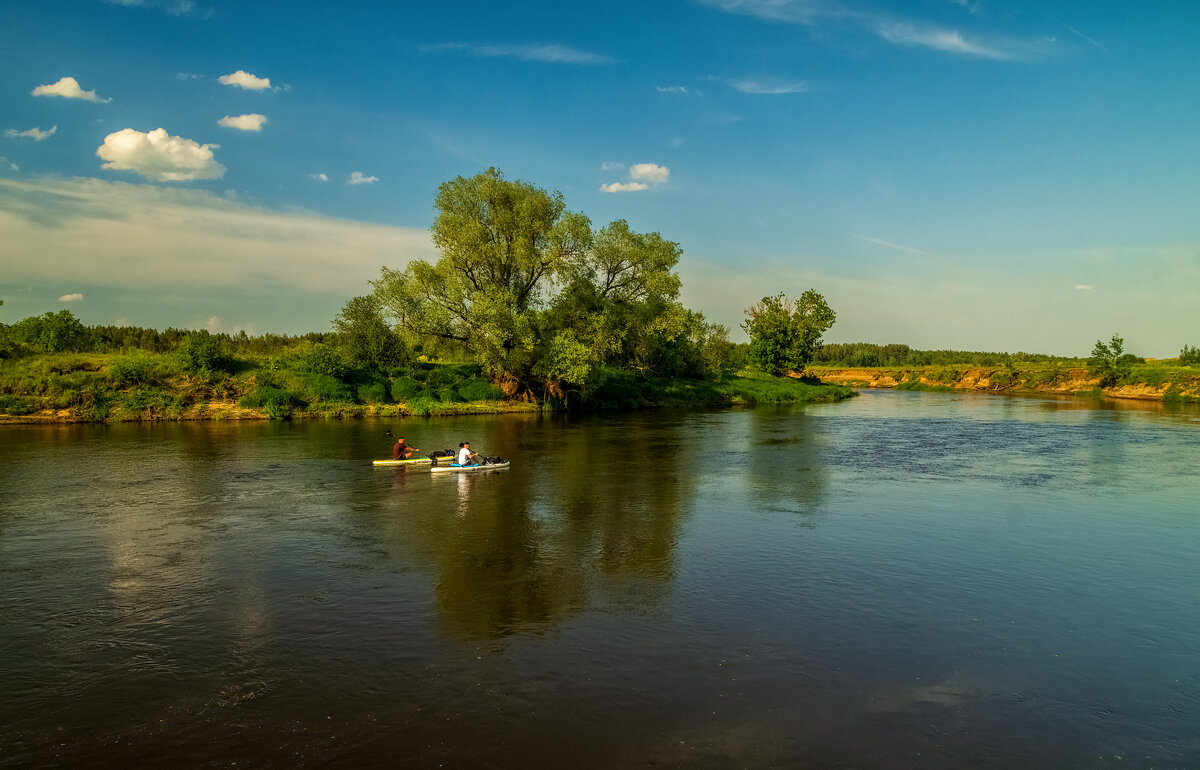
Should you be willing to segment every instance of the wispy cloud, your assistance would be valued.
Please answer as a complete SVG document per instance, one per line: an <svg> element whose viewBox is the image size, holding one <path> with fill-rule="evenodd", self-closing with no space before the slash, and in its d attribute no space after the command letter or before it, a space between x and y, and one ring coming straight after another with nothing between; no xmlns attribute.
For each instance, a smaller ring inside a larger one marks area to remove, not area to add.
<svg viewBox="0 0 1200 770"><path fill-rule="evenodd" d="M815 23L819 19L842 15L845 13L836 6L820 0L699 0L700 4L726 12L751 16L770 21L807 24Z"/></svg>
<svg viewBox="0 0 1200 770"><path fill-rule="evenodd" d="M23 181L0 179L0 242L5 244L4 280L10 284L54 284L70 275L76 290L87 293L87 285L119 288L138 287L143 297L166 291L200 301L216 292L248 290L292 304L297 290L341 299L362 292L368 280L377 277L380 265L402 266L411 258L430 259L435 253L427 230L376 225L303 213L280 213L249 206L203 190L87 179L42 179ZM329 254L339 254L337 270L330 271Z"/></svg>
<svg viewBox="0 0 1200 770"><path fill-rule="evenodd" d="M267 118L261 114L252 113L238 116L225 116L218 121L219 125L233 128L245 131L259 132L264 124L267 122Z"/></svg>
<svg viewBox="0 0 1200 770"><path fill-rule="evenodd" d="M170 15L183 17L187 16L205 18L211 18L214 14L213 7L199 7L191 0L107 0L110 4L128 7L137 7L160 10Z"/></svg>
<svg viewBox="0 0 1200 770"><path fill-rule="evenodd" d="M777 82L760 80L732 79L725 81L734 89L742 93L756 95L775 95L801 93L810 90L806 83L800 82Z"/></svg>
<svg viewBox="0 0 1200 770"><path fill-rule="evenodd" d="M423 51L431 52L446 51L462 51L476 56L505 58L546 63L561 63L585 65L598 65L615 63L617 60L606 55L583 51L559 44L471 44L454 42L422 47Z"/></svg>
<svg viewBox="0 0 1200 770"><path fill-rule="evenodd" d="M602 184L599 191L610 193L636 191L642 191L649 188L646 184L638 182L631 182L623 183L613 182L615 183Z"/></svg>
<svg viewBox="0 0 1200 770"><path fill-rule="evenodd" d="M44 140L55 134L57 130L57 124L46 131L36 127L23 131L19 131L15 129L6 129L5 136L12 138L31 138L39 142Z"/></svg>
<svg viewBox="0 0 1200 770"><path fill-rule="evenodd" d="M95 154L105 161L102 168L112 170L128 170L154 181L186 181L216 179L224 175L226 168L215 160L212 150L220 146L213 144L201 144L189 139L171 135L162 127L146 133L127 128L108 135Z"/></svg>
<svg viewBox="0 0 1200 770"><path fill-rule="evenodd" d="M692 93L689 89L684 86L659 86L655 89L661 93L665 93L685 95Z"/></svg>
<svg viewBox="0 0 1200 770"><path fill-rule="evenodd" d="M898 45L925 47L944 52L1000 60L1006 60L1014 58L1011 54L1001 50L968 40L959 32L930 25L920 25L907 22L880 22L875 25L875 31L881 38Z"/></svg>
<svg viewBox="0 0 1200 770"><path fill-rule="evenodd" d="M83 90L76 79L70 76L65 76L52 84L36 86L31 93L35 96L42 96L59 97L99 103L111 102L111 98L100 98L95 91L87 91Z"/></svg>
<svg viewBox="0 0 1200 770"><path fill-rule="evenodd" d="M937 255L912 247L903 245L877 238L850 233L851 236L860 240L892 249L919 255L937 258Z"/></svg>
<svg viewBox="0 0 1200 770"><path fill-rule="evenodd" d="M15 172L19 172L19 167L7 159L6 157L0 156L0 170L6 170Z"/></svg>
<svg viewBox="0 0 1200 770"><path fill-rule="evenodd" d="M308 175L308 178L315 181L326 182L328 181L328 175L324 173L312 173Z"/></svg>
<svg viewBox="0 0 1200 770"><path fill-rule="evenodd" d="M74 293L68 294L59 297L59 301L64 303L71 302L76 302L81 301L85 298L82 293Z"/></svg>
<svg viewBox="0 0 1200 770"><path fill-rule="evenodd" d="M1109 49L1094 39L1086 35L1070 25L1063 24L1064 27L1070 32L1096 48L1106 53L1110 53Z"/></svg>
<svg viewBox="0 0 1200 770"><path fill-rule="evenodd" d="M374 176L366 176L359 171L352 172L347 180L346 184L350 185L371 184L379 181L379 178Z"/></svg>
<svg viewBox="0 0 1200 770"><path fill-rule="evenodd" d="M1092 291L1094 287L1089 284L1076 284L1073 288L1077 291Z"/></svg>
<svg viewBox="0 0 1200 770"><path fill-rule="evenodd" d="M988 43L965 35L961 31L868 9L853 8L841 3L818 0L695 0L701 4L724 12L755 17L768 22L810 25L841 25L850 29L866 30L879 38L895 45L911 47L923 47L951 54L999 60L1017 59L1017 54L998 43ZM979 3L966 0L950 0L976 14L981 8Z"/></svg>

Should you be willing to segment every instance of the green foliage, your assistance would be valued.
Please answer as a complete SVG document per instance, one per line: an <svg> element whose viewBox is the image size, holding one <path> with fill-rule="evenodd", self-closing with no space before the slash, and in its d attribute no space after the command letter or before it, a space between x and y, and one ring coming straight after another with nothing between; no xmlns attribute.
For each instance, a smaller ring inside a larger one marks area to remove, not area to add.
<svg viewBox="0 0 1200 770"><path fill-rule="evenodd" d="M326 343L310 343L298 349L298 364L301 370L332 377L338 379L343 379L350 373L351 367L341 349Z"/></svg>
<svg viewBox="0 0 1200 770"><path fill-rule="evenodd" d="M49 353L62 352L81 349L87 338L87 331L80 321L67 309L56 312L47 312L40 316L29 317L13 325L11 332L16 339L29 345L36 350Z"/></svg>
<svg viewBox="0 0 1200 770"><path fill-rule="evenodd" d="M475 401L498 400L503 398L503 392L484 378L473 378L457 386L458 394L465 401Z"/></svg>
<svg viewBox="0 0 1200 770"><path fill-rule="evenodd" d="M359 386L357 394L360 401L367 404L382 404L390 402L388 387L385 383L373 382L371 383Z"/></svg>
<svg viewBox="0 0 1200 770"><path fill-rule="evenodd" d="M741 325L750 338L750 359L767 373L781 375L791 371L801 373L813 357L821 342L821 337L834 323L836 315L821 295L809 289L798 299L790 299L781 293L773 297L764 297L761 302L747 309L747 320Z"/></svg>
<svg viewBox="0 0 1200 770"><path fill-rule="evenodd" d="M210 377L217 374L231 372L232 360L225 355L219 338L204 330L189 332L182 340L176 354L183 370L189 373Z"/></svg>
<svg viewBox="0 0 1200 770"><path fill-rule="evenodd" d="M1179 364L1189 366L1200 364L1200 348L1196 347L1190 347L1184 344L1178 359Z"/></svg>
<svg viewBox="0 0 1200 770"><path fill-rule="evenodd" d="M342 345L353 362L375 372L383 372L406 361L411 356L400 337L391 329L384 318L382 306L377 296L369 295L352 298L334 319L333 324L338 334ZM323 352L317 365L331 368L336 366L335 360ZM331 371L324 372L339 377Z"/></svg>
<svg viewBox="0 0 1200 770"><path fill-rule="evenodd" d="M426 392L425 386L420 382L409 376L400 376L393 379L391 383L391 394L393 399L398 402L404 402L410 399L421 395Z"/></svg>
<svg viewBox="0 0 1200 770"><path fill-rule="evenodd" d="M296 395L288 391L269 385L261 385L252 393L243 397L239 401L239 405L248 408L261 409L272 419L289 419L294 409L305 406L304 402Z"/></svg>
<svg viewBox="0 0 1200 770"><path fill-rule="evenodd" d="M1131 373L1133 364L1141 359L1124 352L1124 339L1114 334L1108 343L1098 340L1088 361L1088 370L1090 375L1099 378L1099 387L1111 387L1126 379Z"/></svg>

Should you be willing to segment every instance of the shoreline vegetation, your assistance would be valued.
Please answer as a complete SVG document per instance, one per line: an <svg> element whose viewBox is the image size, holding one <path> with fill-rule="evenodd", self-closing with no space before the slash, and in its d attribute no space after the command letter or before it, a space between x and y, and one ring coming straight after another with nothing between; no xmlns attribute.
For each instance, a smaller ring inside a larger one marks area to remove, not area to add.
<svg viewBox="0 0 1200 770"><path fill-rule="evenodd" d="M228 366L231 372L191 373L181 368L178 355L135 350L129 353L56 353L0 361L0 424L172 421L197 420L345 419L369 417L407 417L530 412L626 410L665 408L715 408L766 403L800 403L842 400L855 394L847 385L819 382L812 378L778 377L747 368L714 380L666 379L613 370L603 383L586 394L570 393L560 398L508 398L483 376L479 365L423 362L365 378L344 372L341 378L313 370L302 353L321 349L310 343L299 345L300 354L232 360Z"/></svg>

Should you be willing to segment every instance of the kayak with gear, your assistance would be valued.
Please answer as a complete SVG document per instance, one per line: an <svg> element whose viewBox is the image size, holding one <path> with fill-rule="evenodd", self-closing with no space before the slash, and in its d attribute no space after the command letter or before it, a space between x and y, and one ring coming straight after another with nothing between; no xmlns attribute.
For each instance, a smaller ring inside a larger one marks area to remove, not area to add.
<svg viewBox="0 0 1200 770"><path fill-rule="evenodd" d="M401 459L379 460L373 460L373 465L378 466L426 465L436 463L439 459L444 460L451 460L454 456L454 452L448 449L446 450L439 450L432 453L428 457Z"/></svg>
<svg viewBox="0 0 1200 770"><path fill-rule="evenodd" d="M510 461L497 457L490 458L481 458L481 462L464 465L459 464L455 462L447 464L434 463L430 472L476 472L503 469L509 467Z"/></svg>

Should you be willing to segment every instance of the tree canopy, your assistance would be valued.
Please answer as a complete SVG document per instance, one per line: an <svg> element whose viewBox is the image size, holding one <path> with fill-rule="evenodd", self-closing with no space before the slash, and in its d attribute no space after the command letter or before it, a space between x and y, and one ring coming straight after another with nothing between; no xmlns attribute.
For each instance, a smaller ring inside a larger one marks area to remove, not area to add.
<svg viewBox="0 0 1200 770"><path fill-rule="evenodd" d="M741 325L750 338L749 354L752 361L765 371L778 375L790 372L801 373L814 356L822 341L822 336L834 323L836 315L819 293L810 289L796 299L787 298L783 293L763 299L746 310L747 320Z"/></svg>
<svg viewBox="0 0 1200 770"><path fill-rule="evenodd" d="M383 312L415 346L432 340L474 356L492 379L511 395L538 381L554 392L586 388L600 381L605 366L625 367L665 376L701 376L712 371L711 362L728 332L678 304L680 281L674 269L683 251L658 233L637 233L622 219L594 231L587 216L567 210L562 196L521 181L510 181L494 168L470 178L458 177L439 186L432 236L441 255L435 263L413 260L402 271L386 268L372 285Z"/></svg>

